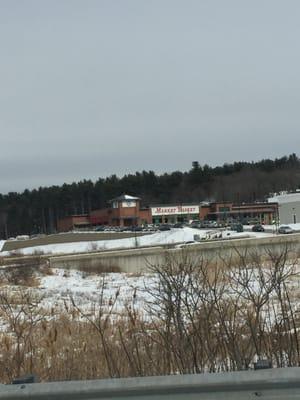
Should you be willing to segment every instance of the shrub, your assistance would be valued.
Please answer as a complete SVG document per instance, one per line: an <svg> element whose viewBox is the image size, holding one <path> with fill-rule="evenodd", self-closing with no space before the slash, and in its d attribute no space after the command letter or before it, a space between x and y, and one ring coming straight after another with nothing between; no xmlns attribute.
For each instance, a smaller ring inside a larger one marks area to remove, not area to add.
<svg viewBox="0 0 300 400"><path fill-rule="evenodd" d="M96 263L98 264L90 264L88 263L84 264L82 263L77 269L85 274L85 276L93 274L112 273L117 273L121 272L121 271L120 267L113 265L110 266L104 265L100 262Z"/></svg>
<svg viewBox="0 0 300 400"><path fill-rule="evenodd" d="M40 283L36 275L36 272L34 268L29 266L17 266L15 267L7 267L4 275L6 280L9 284L25 286L32 286L30 287L36 286Z"/></svg>
<svg viewBox="0 0 300 400"><path fill-rule="evenodd" d="M53 269L47 264L45 264L41 266L39 270L42 275L45 275L50 276L54 275Z"/></svg>

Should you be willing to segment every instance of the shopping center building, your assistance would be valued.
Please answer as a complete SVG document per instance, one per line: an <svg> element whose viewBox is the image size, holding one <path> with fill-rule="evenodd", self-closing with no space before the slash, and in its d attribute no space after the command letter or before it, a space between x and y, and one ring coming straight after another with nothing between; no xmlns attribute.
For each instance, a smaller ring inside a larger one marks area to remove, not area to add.
<svg viewBox="0 0 300 400"><path fill-rule="evenodd" d="M125 195L120 196L109 201L109 206L110 207L91 211L89 215L74 215L63 218L59 220L57 225L58 231L66 231L76 229L83 229L88 227L103 226L115 226L124 227L139 226L149 224L152 222L151 212L149 208L141 208L141 198L123 194Z"/></svg>
<svg viewBox="0 0 300 400"><path fill-rule="evenodd" d="M253 223L257 222L267 224L271 224L273 221L278 219L278 202L242 204L236 204L229 202L202 202L190 204L185 203L165 205L151 205L145 208L141 207L141 198L125 194L109 201L109 207L91 211L90 214L68 216L59 220L56 228L60 232L76 229L84 229L99 226L112 226L127 227L166 223L171 224L189 222L196 220L198 221L209 220L220 222L237 221L244 223Z"/></svg>

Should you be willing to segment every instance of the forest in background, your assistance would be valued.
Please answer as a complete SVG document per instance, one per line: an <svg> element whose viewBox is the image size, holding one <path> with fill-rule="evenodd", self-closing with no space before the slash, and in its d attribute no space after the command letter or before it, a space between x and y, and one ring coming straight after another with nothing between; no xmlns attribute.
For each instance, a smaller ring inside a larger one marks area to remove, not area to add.
<svg viewBox="0 0 300 400"><path fill-rule="evenodd" d="M100 178L96 181L86 180L58 186L42 187L32 190L25 190L21 193L13 192L6 194L0 194L0 237L5 238L22 234L52 233L56 231L56 224L58 219L68 215L88 213L92 210L107 207L109 200L123 193L134 195L141 197L143 207L151 204L188 203L207 201L231 201L235 203L244 203L256 201L264 201L269 194L283 190L292 191L300 188L300 160L294 152L293 154L272 160L267 158L257 162L242 162L226 163L222 166L211 167L207 164L201 165L198 161L194 161L190 170L186 172L176 171L159 175L152 171L144 171L118 177L114 175L104 178Z"/></svg>

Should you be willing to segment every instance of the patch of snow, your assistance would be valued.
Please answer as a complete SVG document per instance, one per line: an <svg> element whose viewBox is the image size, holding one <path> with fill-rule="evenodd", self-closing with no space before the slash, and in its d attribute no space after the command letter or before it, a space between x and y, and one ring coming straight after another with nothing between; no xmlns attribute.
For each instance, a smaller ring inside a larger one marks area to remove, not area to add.
<svg viewBox="0 0 300 400"><path fill-rule="evenodd" d="M47 309L49 309L54 306L62 310L66 305L70 304L72 298L77 305L86 310L90 309L96 304L108 307L112 302L116 302L114 308L115 312L123 312L125 305L135 305L141 310L145 308L145 303L151 299L148 289L154 284L155 279L152 274L135 275L123 273L112 273L99 275L95 274L86 274L80 271L74 270L53 269L54 274L41 277L39 287L34 289L35 293L41 296L42 300L40 305ZM101 298L101 304L99 303Z"/></svg>

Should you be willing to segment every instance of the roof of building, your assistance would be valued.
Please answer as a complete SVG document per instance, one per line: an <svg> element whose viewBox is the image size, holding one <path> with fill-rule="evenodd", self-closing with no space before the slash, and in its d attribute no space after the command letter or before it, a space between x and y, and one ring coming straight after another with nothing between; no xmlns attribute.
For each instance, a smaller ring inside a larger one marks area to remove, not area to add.
<svg viewBox="0 0 300 400"><path fill-rule="evenodd" d="M125 194L124 194L122 195L110 200L110 202L119 201L138 200L141 200L139 199L141 198L132 196Z"/></svg>
<svg viewBox="0 0 300 400"><path fill-rule="evenodd" d="M279 195L273 197L268 199L268 202L276 202L279 204L289 203L294 202L300 202L300 194L299 192L297 193L291 193Z"/></svg>
<svg viewBox="0 0 300 400"><path fill-rule="evenodd" d="M153 203L148 207L152 208L165 207L167 208L172 207L182 207L195 206L199 206L199 203L180 203L176 202L174 203L163 203L165 204L159 203Z"/></svg>

